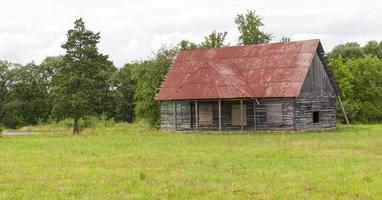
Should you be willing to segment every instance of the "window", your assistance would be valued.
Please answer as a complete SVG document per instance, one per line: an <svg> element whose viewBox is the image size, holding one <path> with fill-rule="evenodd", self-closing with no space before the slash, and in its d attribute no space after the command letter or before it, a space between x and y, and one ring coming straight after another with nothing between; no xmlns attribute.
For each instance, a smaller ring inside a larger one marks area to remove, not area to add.
<svg viewBox="0 0 382 200"><path fill-rule="evenodd" d="M320 112L316 111L314 112L313 113L313 123L318 123L319 121L319 113Z"/></svg>
<svg viewBox="0 0 382 200"><path fill-rule="evenodd" d="M199 107L199 109L198 113L199 121L200 124L204 124L211 125L213 122L213 111L212 104L201 104L197 106Z"/></svg>
<svg viewBox="0 0 382 200"><path fill-rule="evenodd" d="M272 123L281 123L282 121L282 104L267 104L266 107L266 121Z"/></svg>
<svg viewBox="0 0 382 200"><path fill-rule="evenodd" d="M241 116L240 118L241 112L241 105L239 104L233 104L232 107L231 111L231 115L232 125L241 125ZM246 125L247 125L246 109L246 105L244 104L243 105L242 117L244 127Z"/></svg>

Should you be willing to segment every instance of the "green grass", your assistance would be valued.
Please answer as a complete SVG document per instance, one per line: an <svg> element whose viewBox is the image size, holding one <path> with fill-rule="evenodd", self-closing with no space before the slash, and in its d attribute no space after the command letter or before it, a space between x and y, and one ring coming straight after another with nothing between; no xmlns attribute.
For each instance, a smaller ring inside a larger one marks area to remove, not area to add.
<svg viewBox="0 0 382 200"><path fill-rule="evenodd" d="M80 136L71 136L69 128L50 125L23 128L22 130L48 132L43 135L16 137L0 137L0 199L216 199L382 199L382 125L362 125L347 127L342 126L336 131L327 132L287 133L189 133L183 132L171 133L149 130L142 125L116 124L108 126L101 126L84 130Z"/></svg>

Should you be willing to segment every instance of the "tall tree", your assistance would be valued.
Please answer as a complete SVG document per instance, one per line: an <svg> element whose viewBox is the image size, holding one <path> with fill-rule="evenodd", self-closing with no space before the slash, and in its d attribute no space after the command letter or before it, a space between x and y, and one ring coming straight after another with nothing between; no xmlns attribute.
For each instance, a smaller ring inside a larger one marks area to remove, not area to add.
<svg viewBox="0 0 382 200"><path fill-rule="evenodd" d="M99 43L100 33L95 33L85 28L85 24L81 18L74 22L74 28L69 30L67 34L67 42L61 46L67 51L64 57L65 64L58 69L53 81L54 104L53 111L57 118L69 117L73 117L73 134L79 134L79 119L89 115L94 115L102 104L106 89L109 85L108 83L110 72L115 68L112 63L108 60L108 56L102 54L98 52L97 44Z"/></svg>
<svg viewBox="0 0 382 200"><path fill-rule="evenodd" d="M206 48L219 48L227 45L224 44L227 33L228 32L218 33L215 31L214 30L211 34L204 38L206 39L201 43L201 47Z"/></svg>
<svg viewBox="0 0 382 200"><path fill-rule="evenodd" d="M5 108L5 104L9 101L9 97L12 84L14 81L14 69L17 65L10 63L12 62L4 61L0 60L0 121L2 122L4 121L3 117L4 117Z"/></svg>
<svg viewBox="0 0 382 200"><path fill-rule="evenodd" d="M235 19L235 23L237 24L239 32L240 32L239 42L244 45L255 44L267 43L271 40L272 36L271 34L262 31L259 29L265 25L262 23L262 19L260 16L256 15L256 11L248 11L247 13L243 14L239 14Z"/></svg>
<svg viewBox="0 0 382 200"><path fill-rule="evenodd" d="M159 103L155 100L155 96L158 92L171 63L178 49L176 48L167 49L162 47L156 54L155 58L137 63L137 65L134 69L133 76L137 83L136 87L135 98L136 102L135 111L137 119L144 120L148 122L152 126L157 126L159 123Z"/></svg>

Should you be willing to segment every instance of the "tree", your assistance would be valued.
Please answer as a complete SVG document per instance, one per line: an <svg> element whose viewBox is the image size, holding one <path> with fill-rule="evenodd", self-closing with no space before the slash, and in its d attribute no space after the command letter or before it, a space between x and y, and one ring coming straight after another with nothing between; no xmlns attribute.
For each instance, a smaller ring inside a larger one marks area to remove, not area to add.
<svg viewBox="0 0 382 200"><path fill-rule="evenodd" d="M382 42L378 43L377 41L373 40L371 41L369 41L363 48L364 53L367 54L377 56L378 58L382 58Z"/></svg>
<svg viewBox="0 0 382 200"><path fill-rule="evenodd" d="M331 58L336 58L341 57L346 60L351 59L355 59L360 58L364 56L364 53L362 48L358 43L354 42L348 42L350 43L340 44L333 48L332 52L328 53L328 57Z"/></svg>
<svg viewBox="0 0 382 200"><path fill-rule="evenodd" d="M155 96L159 91L160 87L169 68L173 59L177 52L179 48L161 48L156 54L154 59L143 61L136 63L134 69L133 73L133 77L136 82L136 86L135 99L136 101L135 112L137 119L144 120L148 122L152 127L159 125L160 116L159 103L155 100Z"/></svg>
<svg viewBox="0 0 382 200"><path fill-rule="evenodd" d="M381 81L382 73L382 60L375 57L369 55L362 58L348 61L347 64L351 70L354 77L352 83L352 87L353 93L352 100L356 102L356 104L359 108L359 111L357 113L357 121L364 122L382 122L382 79Z"/></svg>
<svg viewBox="0 0 382 200"><path fill-rule="evenodd" d="M30 63L15 69L15 80L12 89L11 93L12 97L12 103L7 105L8 109L7 112L8 116L17 113L19 121L8 125L9 126L15 127L23 125L36 125L38 122L45 121L49 118L52 106L52 103L50 98L49 89L50 85L48 71L44 68L39 65L32 63Z"/></svg>
<svg viewBox="0 0 382 200"><path fill-rule="evenodd" d="M286 42L290 42L291 41L290 37L287 37L283 36L280 41L281 42L285 43Z"/></svg>
<svg viewBox="0 0 382 200"><path fill-rule="evenodd" d="M264 32L259 29L265 25L262 22L262 18L257 15L255 11L248 11L248 12L244 14L240 14L235 18L235 22L241 35L240 34L239 40L240 44L246 45L253 44L258 44L267 43L271 40L272 36L273 35Z"/></svg>
<svg viewBox="0 0 382 200"><path fill-rule="evenodd" d="M113 93L112 92L114 102L113 103L113 107L115 108L114 113L110 113L111 117L112 115L116 121L133 122L135 115L135 103L134 99L136 87L136 80L133 79L133 72L134 68L139 67L139 63L134 63L130 64L127 64L116 73L113 80L113 86L115 89Z"/></svg>
<svg viewBox="0 0 382 200"><path fill-rule="evenodd" d="M64 57L64 65L60 66L53 79L53 85L54 103L53 112L56 118L71 117L73 118L73 134L79 134L79 119L89 115L95 115L102 105L102 101L109 86L110 71L115 70L113 64L108 60L108 56L100 54L97 47L100 37L100 33L94 33L91 31L86 29L83 20L80 18L74 22L74 28L69 30L67 34L67 42L61 46L67 51Z"/></svg>
<svg viewBox="0 0 382 200"><path fill-rule="evenodd" d="M227 45L224 44L224 43L227 33L228 32L218 33L215 31L214 30L211 34L204 38L206 39L201 43L201 47L206 48L219 48Z"/></svg>
<svg viewBox="0 0 382 200"><path fill-rule="evenodd" d="M190 50L199 48L197 44L194 43L187 40L182 40L178 45L180 50Z"/></svg>
<svg viewBox="0 0 382 200"><path fill-rule="evenodd" d="M10 62L0 60L0 122L4 122L5 105L9 100L10 93L11 87L14 81L14 69L17 65L14 64Z"/></svg>

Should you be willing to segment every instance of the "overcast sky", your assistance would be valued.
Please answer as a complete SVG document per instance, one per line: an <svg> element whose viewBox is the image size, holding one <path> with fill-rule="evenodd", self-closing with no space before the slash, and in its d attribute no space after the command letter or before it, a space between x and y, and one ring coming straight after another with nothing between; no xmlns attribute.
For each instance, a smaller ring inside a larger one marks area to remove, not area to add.
<svg viewBox="0 0 382 200"><path fill-rule="evenodd" d="M276 1L266 0L135 0L59 0L0 0L0 59L23 64L32 61L39 63L47 56L53 56L65 53L60 46L65 41L67 30L71 28L75 19L82 17L88 29L101 33L100 52L108 54L117 67L121 67L125 63L136 60L148 58L155 51L164 44L175 44L184 39L199 42L214 29L219 32L228 31L227 41L232 45L236 44L238 35L234 21L235 16L248 10L255 10L262 17L265 25L264 30L273 34L273 41L279 41L282 36L287 36L294 40L320 38L327 53L337 44L349 41L356 41L362 44L369 40L382 40L382 1L330 0L280 0Z"/></svg>

